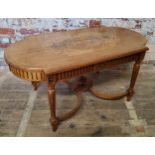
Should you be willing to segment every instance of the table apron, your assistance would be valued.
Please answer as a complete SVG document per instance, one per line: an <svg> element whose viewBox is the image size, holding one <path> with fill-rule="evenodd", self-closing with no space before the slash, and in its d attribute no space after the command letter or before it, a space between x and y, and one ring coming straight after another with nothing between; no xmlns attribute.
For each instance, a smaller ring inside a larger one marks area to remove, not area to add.
<svg viewBox="0 0 155 155"><path fill-rule="evenodd" d="M145 52L143 52L133 55L124 57L111 60L105 62L101 62L99 63L86 66L83 66L83 67L71 70L58 73L54 74L51 74L47 75L47 78L48 82L56 82L62 80L67 80L75 77L80 76L87 73L94 72L104 69L113 67L121 64L128 63L134 61L136 61L142 58L142 60L145 54Z"/></svg>

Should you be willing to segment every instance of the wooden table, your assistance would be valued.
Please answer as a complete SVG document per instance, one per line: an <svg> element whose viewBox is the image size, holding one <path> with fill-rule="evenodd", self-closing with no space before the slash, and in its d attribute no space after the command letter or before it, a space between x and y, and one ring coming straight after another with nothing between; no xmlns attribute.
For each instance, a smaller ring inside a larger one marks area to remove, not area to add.
<svg viewBox="0 0 155 155"><path fill-rule="evenodd" d="M133 31L127 29L116 27L98 27L94 28L89 28L44 34L26 37L24 40L16 42L17 43L13 44L5 50L5 59L9 67L11 72L20 78L31 81L33 85L35 90L36 90L39 82L42 81L46 82L48 89L48 96L50 112L50 120L53 130L55 132L60 122L65 120L69 118L75 114L78 110L82 103L82 99L81 92L88 91L92 94L102 99L113 100L119 99L126 96L128 101L130 100L134 93L134 87L135 83L140 67L142 61L148 48L145 46L147 41L142 35ZM98 72L104 68L108 68L125 63L131 62L133 61L135 62L133 68L130 85L127 91L120 94L109 95L107 94L98 92L92 88L92 82L85 77L84 74L92 72ZM70 87L75 93L78 99L78 103L73 109L73 110L61 116L56 116L56 98L55 87L56 83L61 81L67 83ZM72 86L68 80L75 77L79 77L77 82Z"/></svg>

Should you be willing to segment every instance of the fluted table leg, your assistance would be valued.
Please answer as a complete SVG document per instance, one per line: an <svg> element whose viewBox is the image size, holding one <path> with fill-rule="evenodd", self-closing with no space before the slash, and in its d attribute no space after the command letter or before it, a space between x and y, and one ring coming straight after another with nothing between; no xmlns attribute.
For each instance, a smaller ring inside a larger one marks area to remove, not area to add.
<svg viewBox="0 0 155 155"><path fill-rule="evenodd" d="M54 132L55 131L57 130L58 123L58 119L56 117L56 103L55 99L56 101L55 87L55 83L49 83L48 86L48 97L50 112L50 121Z"/></svg>
<svg viewBox="0 0 155 155"><path fill-rule="evenodd" d="M139 72L141 63L144 57L145 53L142 53L140 57L135 61L135 63L133 67L132 76L131 75L130 85L128 90L127 101L130 101L132 97L134 94L134 88L137 77Z"/></svg>
<svg viewBox="0 0 155 155"><path fill-rule="evenodd" d="M82 92L74 90L73 91L75 94L77 98L77 102L76 106L73 107L73 109L63 114L62 114L59 116L56 115L56 97L55 84L57 83L52 82L48 82L48 98L50 113L50 120L53 131L56 131L58 127L58 126L61 122L66 120L70 118L77 113L81 106L83 102L83 99L81 94Z"/></svg>

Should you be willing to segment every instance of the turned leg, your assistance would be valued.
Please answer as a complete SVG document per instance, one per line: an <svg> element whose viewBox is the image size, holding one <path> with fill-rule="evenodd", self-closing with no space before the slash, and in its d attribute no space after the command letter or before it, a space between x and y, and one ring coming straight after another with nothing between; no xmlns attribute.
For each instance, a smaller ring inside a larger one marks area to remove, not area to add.
<svg viewBox="0 0 155 155"><path fill-rule="evenodd" d="M134 86L139 72L140 66L140 64L135 63L133 69L131 78L130 85L128 90L127 101L130 101L132 97L134 94Z"/></svg>
<svg viewBox="0 0 155 155"><path fill-rule="evenodd" d="M36 90L38 89L39 82L37 81L33 81L31 82L35 91Z"/></svg>
<svg viewBox="0 0 155 155"><path fill-rule="evenodd" d="M56 104L55 99L56 101L55 87L55 83L49 83L48 86L48 99L50 111L50 118L51 116L50 121L54 132L55 131L57 130L58 123L58 119L56 117Z"/></svg>
<svg viewBox="0 0 155 155"><path fill-rule="evenodd" d="M132 97L134 94L134 88L137 77L139 72L141 63L144 57L145 53L142 53L139 58L139 59L136 60L134 65L133 68L132 74L130 82L130 85L128 90L127 101L130 101Z"/></svg>

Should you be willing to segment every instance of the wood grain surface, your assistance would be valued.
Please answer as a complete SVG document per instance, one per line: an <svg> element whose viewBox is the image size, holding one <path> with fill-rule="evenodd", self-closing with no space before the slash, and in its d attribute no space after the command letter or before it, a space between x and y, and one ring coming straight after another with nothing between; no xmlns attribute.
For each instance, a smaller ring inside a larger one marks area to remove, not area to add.
<svg viewBox="0 0 155 155"><path fill-rule="evenodd" d="M21 69L27 71L25 70L33 71L37 70L41 70L47 74L50 73L56 73L62 71L66 71L72 69L76 69L76 68L105 61L130 55L137 53L141 51L141 49L145 48L146 40L142 35L133 31L122 28L116 27L99 27L97 28L88 28L76 30L72 30L64 32L56 32L27 37L23 40L16 43L7 48L5 52L5 58L7 63L13 66Z"/></svg>

